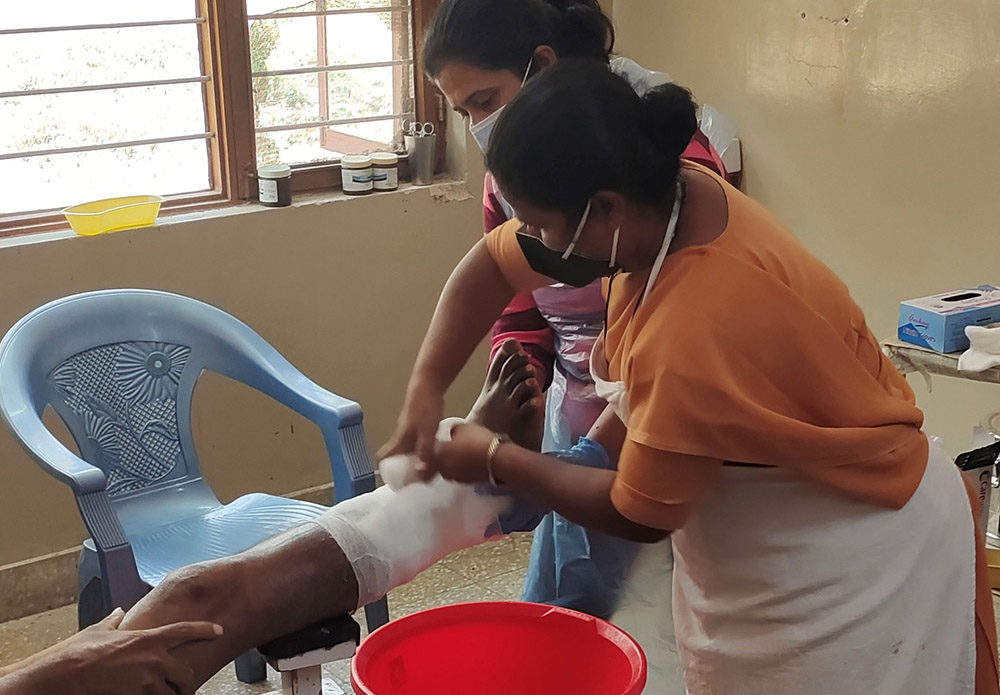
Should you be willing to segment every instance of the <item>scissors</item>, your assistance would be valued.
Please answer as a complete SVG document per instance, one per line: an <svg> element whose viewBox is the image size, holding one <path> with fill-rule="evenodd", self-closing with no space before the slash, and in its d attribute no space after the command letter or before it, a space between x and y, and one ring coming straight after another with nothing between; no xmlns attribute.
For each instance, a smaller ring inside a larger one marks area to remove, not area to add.
<svg viewBox="0 0 1000 695"><path fill-rule="evenodd" d="M404 120L402 124L402 128L405 134L414 137L423 137L433 135L435 131L434 124L429 122L421 123L408 120Z"/></svg>

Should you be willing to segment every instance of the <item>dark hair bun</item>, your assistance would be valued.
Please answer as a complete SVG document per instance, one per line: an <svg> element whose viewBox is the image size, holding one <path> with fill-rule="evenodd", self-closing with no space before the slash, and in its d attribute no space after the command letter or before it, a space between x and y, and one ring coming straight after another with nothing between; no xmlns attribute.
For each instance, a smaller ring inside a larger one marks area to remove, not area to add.
<svg viewBox="0 0 1000 695"><path fill-rule="evenodd" d="M659 86L642 100L626 80L612 72L609 67L596 61L566 59L544 69L530 80L507 106L497 122L486 153L486 164L503 191L543 209L560 211L569 216L579 216L594 193L601 190L617 191L629 199L649 205L664 206L674 200L675 184L681 164L680 156L696 131L695 107L689 91L675 85Z"/></svg>
<svg viewBox="0 0 1000 695"><path fill-rule="evenodd" d="M668 83L652 88L641 97L646 134L661 151L670 158L677 158L683 153L698 129L697 107L689 90L673 83Z"/></svg>
<svg viewBox="0 0 1000 695"><path fill-rule="evenodd" d="M603 13L598 0L544 0L548 5L562 14L561 18L557 23L561 37L560 45L555 47L562 58L588 58L607 62L613 49L615 38L613 22Z"/></svg>

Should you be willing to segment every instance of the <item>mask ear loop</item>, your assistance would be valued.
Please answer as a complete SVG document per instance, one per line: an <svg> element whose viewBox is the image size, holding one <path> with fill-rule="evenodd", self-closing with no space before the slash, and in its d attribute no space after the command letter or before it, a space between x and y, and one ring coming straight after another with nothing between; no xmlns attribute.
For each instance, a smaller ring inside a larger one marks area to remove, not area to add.
<svg viewBox="0 0 1000 695"><path fill-rule="evenodd" d="M567 260L573 252L584 227L587 221L591 207L591 202L589 199L586 206L573 238L561 257L563 260Z"/></svg>
<svg viewBox="0 0 1000 695"><path fill-rule="evenodd" d="M613 236L613 240L611 254L609 261L609 268L614 268L615 266L618 246L620 227L621 226L617 226Z"/></svg>

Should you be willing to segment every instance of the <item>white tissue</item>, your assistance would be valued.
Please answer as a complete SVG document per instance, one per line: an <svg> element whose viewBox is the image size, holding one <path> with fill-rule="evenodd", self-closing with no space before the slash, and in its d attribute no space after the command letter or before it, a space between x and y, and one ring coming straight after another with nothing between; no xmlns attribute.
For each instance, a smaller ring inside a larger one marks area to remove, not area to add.
<svg viewBox="0 0 1000 695"><path fill-rule="evenodd" d="M416 470L419 459L413 454L389 456L380 463L379 468L383 482L392 490L399 490L421 480ZM455 426L465 422L462 418L453 417L441 421L436 435L437 441L450 441L451 433Z"/></svg>
<svg viewBox="0 0 1000 695"><path fill-rule="evenodd" d="M1000 325L986 326L967 326L965 332L970 341L970 348L959 357L959 370L973 372L981 372L1000 365Z"/></svg>

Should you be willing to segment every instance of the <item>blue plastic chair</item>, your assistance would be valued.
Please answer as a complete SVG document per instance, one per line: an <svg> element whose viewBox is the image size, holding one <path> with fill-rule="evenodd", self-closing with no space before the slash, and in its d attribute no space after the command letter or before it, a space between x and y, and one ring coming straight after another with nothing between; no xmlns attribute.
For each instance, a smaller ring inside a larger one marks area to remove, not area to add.
<svg viewBox="0 0 1000 695"><path fill-rule="evenodd" d="M97 291L59 299L33 311L12 327L0 344L0 414L29 454L44 470L72 488L89 537L84 544L79 567L78 615L81 628L100 620L116 606L130 607L173 570L191 564L235 554L324 512L324 506L262 494L249 494L223 506L201 476L191 429L191 401L196 382L205 369L254 387L315 423L321 429L329 453L337 501L373 490L376 483L366 447L360 406L319 387L302 374L248 326L213 306L185 297L157 291L128 289ZM67 426L80 451L79 457L60 443L42 422L41 413L50 404ZM246 683L262 679L263 662L254 651L237 660L237 674ZM385 598L365 608L370 631L389 620Z"/></svg>

